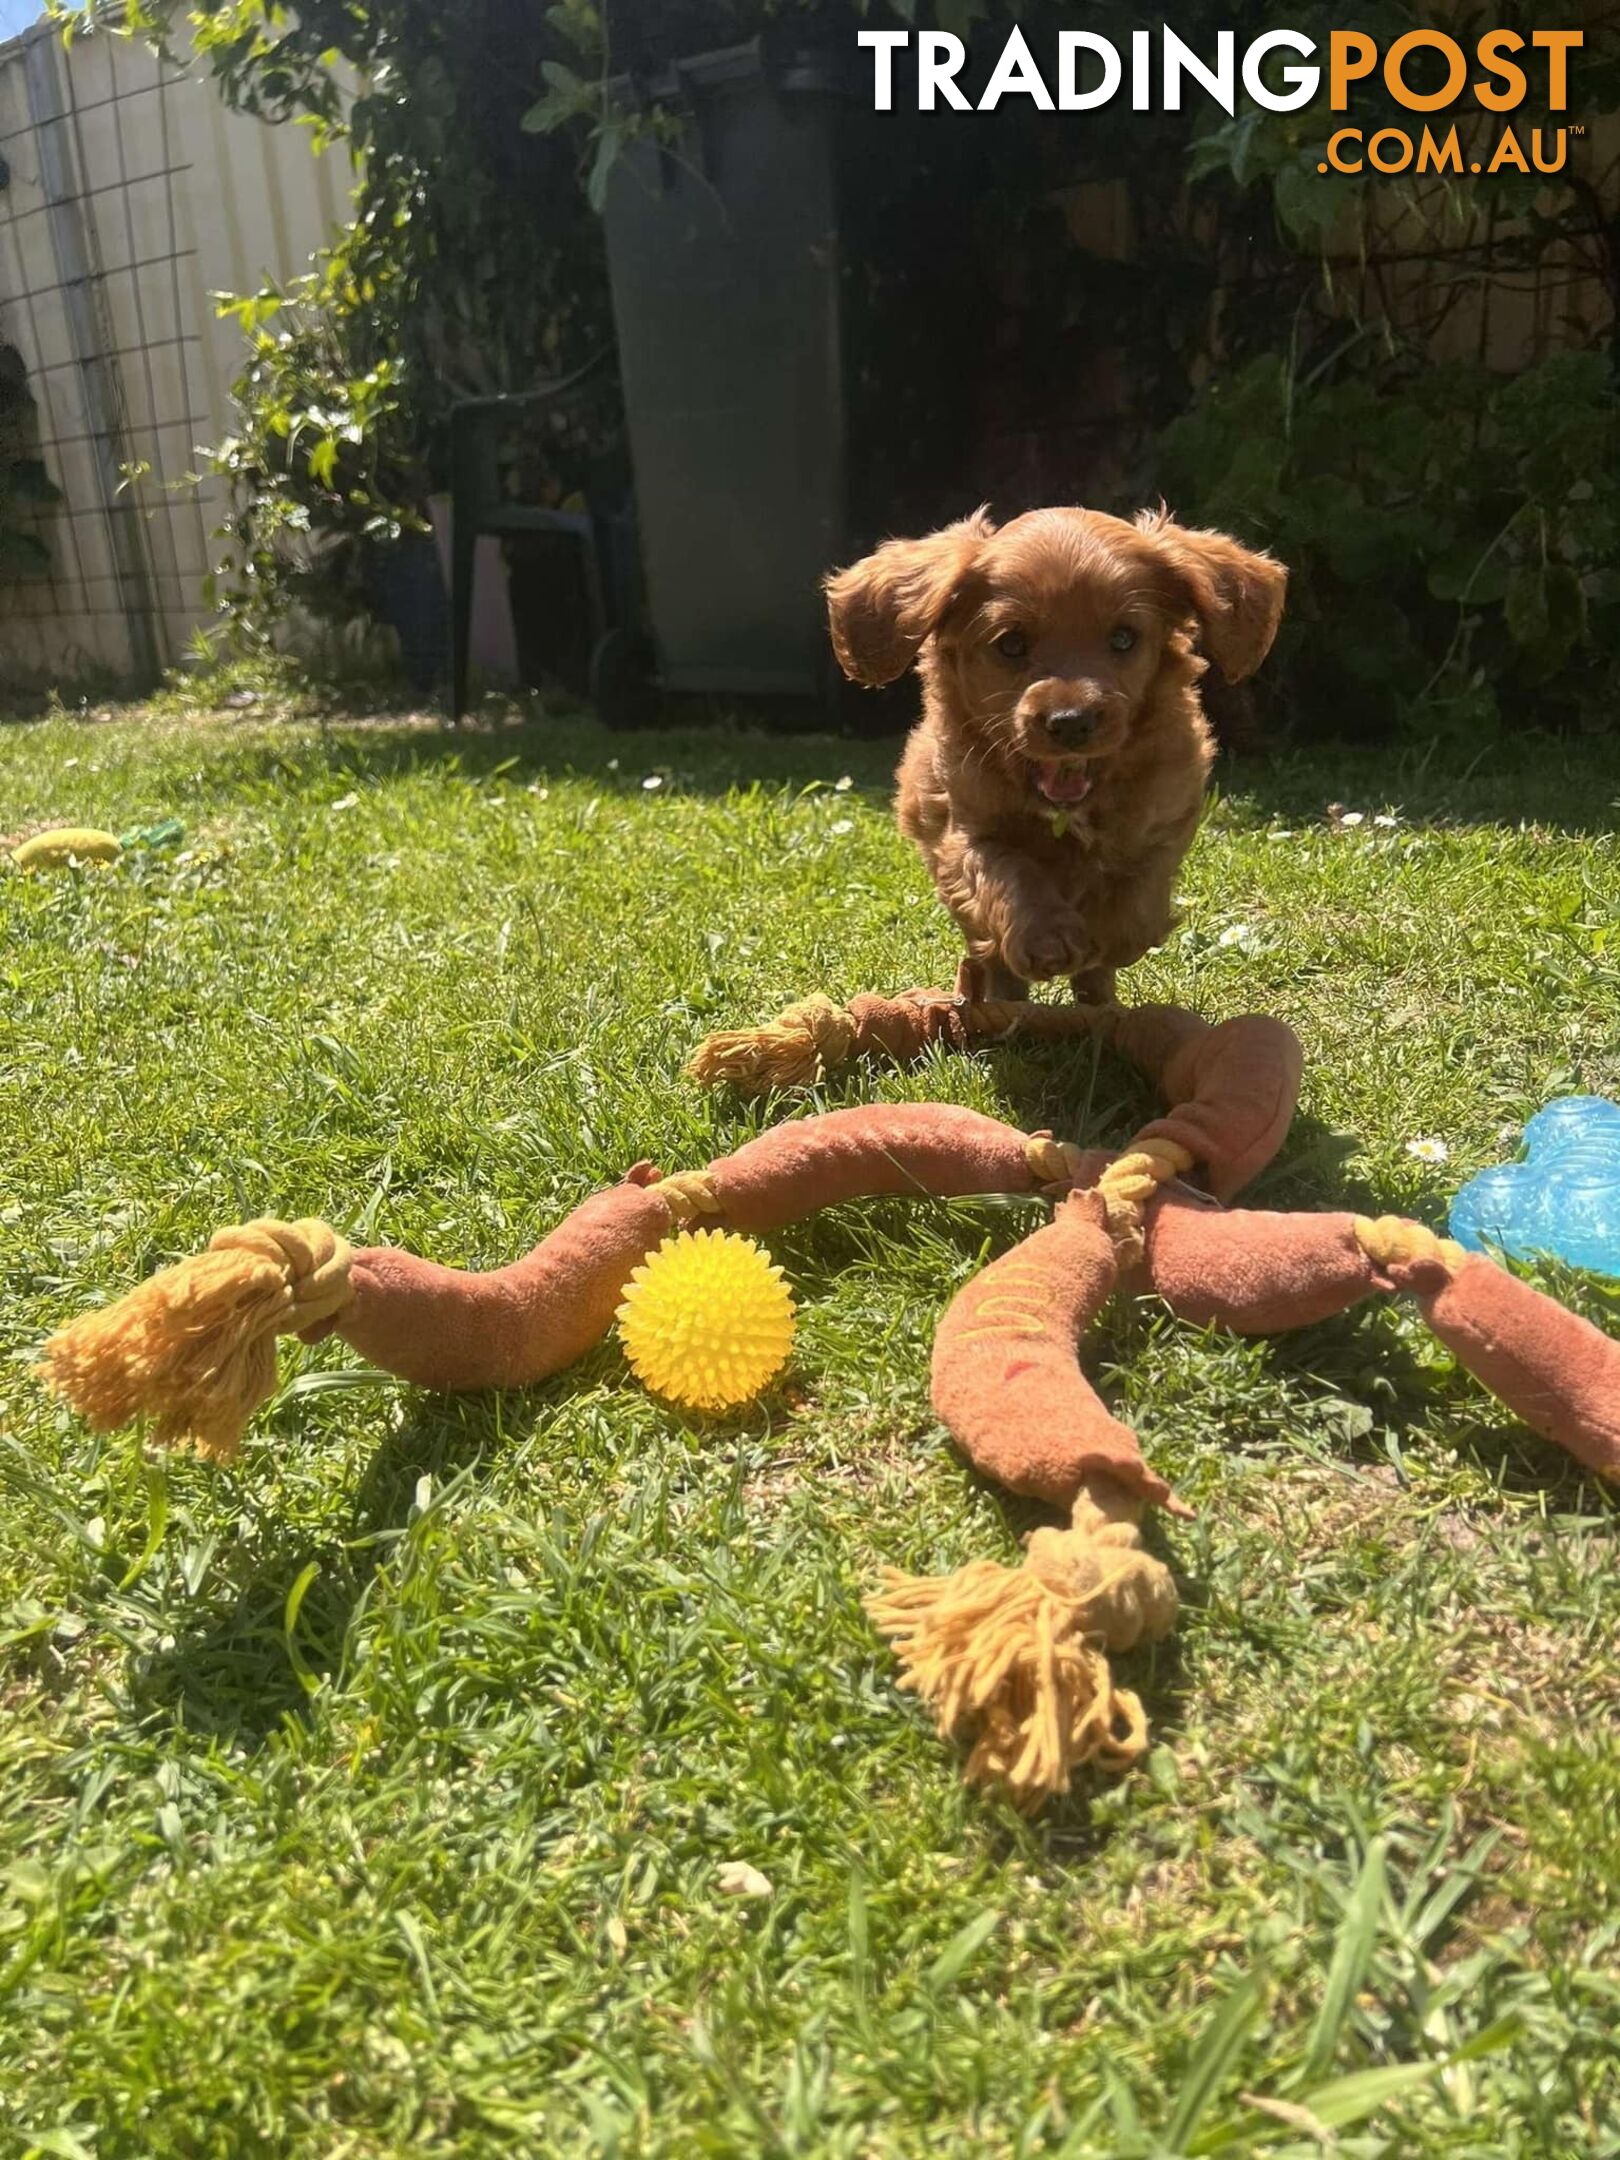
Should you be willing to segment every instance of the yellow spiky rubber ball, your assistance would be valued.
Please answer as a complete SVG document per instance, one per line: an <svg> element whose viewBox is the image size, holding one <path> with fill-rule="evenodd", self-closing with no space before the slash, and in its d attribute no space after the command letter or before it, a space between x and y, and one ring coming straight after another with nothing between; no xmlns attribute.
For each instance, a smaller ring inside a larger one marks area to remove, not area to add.
<svg viewBox="0 0 1620 2160"><path fill-rule="evenodd" d="M759 1393L785 1363L795 1334L794 1303L780 1269L754 1240L717 1229L670 1235L631 1276L617 1314L623 1346L632 1370L651 1391L676 1404L705 1411L741 1405Z"/></svg>

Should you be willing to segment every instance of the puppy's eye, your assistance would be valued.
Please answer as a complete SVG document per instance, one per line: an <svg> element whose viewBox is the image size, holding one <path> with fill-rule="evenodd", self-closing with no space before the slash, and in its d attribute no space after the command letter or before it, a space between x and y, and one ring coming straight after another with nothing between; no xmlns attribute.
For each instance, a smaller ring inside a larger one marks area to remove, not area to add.
<svg viewBox="0 0 1620 2160"><path fill-rule="evenodd" d="M1122 654L1127 653L1135 647L1138 641L1138 633L1127 625L1121 625L1112 632L1109 643L1112 650Z"/></svg>
<svg viewBox="0 0 1620 2160"><path fill-rule="evenodd" d="M1010 661L1020 660L1028 655L1028 639L1022 631L1008 630L993 640L993 648L1002 657Z"/></svg>

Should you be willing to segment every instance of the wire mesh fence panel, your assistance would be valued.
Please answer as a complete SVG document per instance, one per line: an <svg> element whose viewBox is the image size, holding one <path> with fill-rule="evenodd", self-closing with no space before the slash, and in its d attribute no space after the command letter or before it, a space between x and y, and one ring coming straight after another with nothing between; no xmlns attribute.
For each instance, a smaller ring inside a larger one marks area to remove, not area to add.
<svg viewBox="0 0 1620 2160"><path fill-rule="evenodd" d="M313 152L305 130L270 126L227 111L205 75L178 69L137 43L103 35L63 44L44 24L0 47L0 149L10 180L0 191L0 343L19 353L33 402L33 449L61 496L34 520L49 561L34 574L0 580L0 682L130 682L178 661L207 617L203 583L217 551L222 499L201 451L230 432L230 386L245 357L240 327L219 317L217 297L295 278L343 220L350 181L345 151Z"/></svg>

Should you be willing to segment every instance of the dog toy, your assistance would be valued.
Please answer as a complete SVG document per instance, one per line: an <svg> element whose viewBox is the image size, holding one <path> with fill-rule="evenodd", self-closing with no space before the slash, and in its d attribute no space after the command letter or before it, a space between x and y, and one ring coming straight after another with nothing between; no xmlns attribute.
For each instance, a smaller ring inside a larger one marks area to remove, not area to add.
<svg viewBox="0 0 1620 2160"><path fill-rule="evenodd" d="M417 1385L443 1390L529 1385L571 1364L609 1331L635 1269L675 1230L707 1226L761 1235L833 1203L862 1196L1036 1192L1062 1169L1062 1150L972 1110L939 1104L869 1105L776 1126L704 1170L663 1177L651 1163L637 1163L621 1183L583 1201L528 1256L485 1274L459 1271L389 1247L356 1250L320 1221L262 1221L220 1231L205 1252L161 1271L110 1307L84 1315L50 1339L44 1350L44 1376L99 1430L147 1417L160 1444L188 1444L220 1461L234 1458L247 1422L275 1389L274 1339L284 1333L315 1342L336 1331L366 1359Z"/></svg>
<svg viewBox="0 0 1620 2160"><path fill-rule="evenodd" d="M931 1103L864 1106L786 1121L701 1170L663 1177L647 1162L579 1206L525 1258L487 1274L463 1273L387 1247L354 1251L326 1224L262 1222L219 1233L206 1253L163 1270L109 1308L77 1318L45 1345L46 1383L98 1428L150 1417L156 1438L229 1460L253 1411L274 1391L276 1334L317 1342L335 1331L366 1359L424 1387L521 1386L564 1368L607 1332L637 1270L673 1232L723 1229L755 1236L857 1195L1045 1194L1057 1202L1051 1222L975 1276L950 1303L936 1335L933 1406L973 1464L1010 1489L1067 1510L1067 1528L1037 1531L1019 1568L980 1561L942 1579L889 1574L868 1608L941 1731L967 1744L967 1775L1029 1810L1066 1788L1079 1765L1126 1768L1148 1744L1141 1702L1114 1684L1108 1656L1166 1633L1177 1611L1173 1578L1140 1541L1145 1506L1187 1511L1091 1388L1078 1363L1080 1337L1117 1286L1157 1293L1189 1321L1263 1334L1320 1320L1374 1293L1409 1292L1431 1328L1523 1421L1605 1476L1620 1479L1620 1345L1489 1260L1400 1219L1237 1210L1222 1205L1277 1152L1289 1124L1302 1071L1298 1040L1279 1022L1249 1016L1214 1025L1174 1007L1139 1007L1110 1017L1110 1039L1153 1080L1170 1106L1120 1154L1085 1150L959 1107ZM901 1002L925 1012L953 1001L925 992ZM1197 1166L1210 1193L1184 1182Z"/></svg>
<svg viewBox="0 0 1620 2160"><path fill-rule="evenodd" d="M117 860L123 850L119 837L95 828L61 827L42 831L22 842L11 851L12 860L20 869L29 870L63 867L75 861L105 863Z"/></svg>
<svg viewBox="0 0 1620 2160"><path fill-rule="evenodd" d="M1119 1280L1156 1291L1179 1317L1260 1335L1321 1320L1378 1292L1410 1292L1430 1328L1519 1418L1600 1474L1620 1480L1620 1344L1499 1267L1402 1219L1224 1210L1167 1178L1175 1157L1149 1150L1076 1162L1077 1187L1058 1207L1051 1225L988 1267L952 1301L935 1336L933 1407L978 1468L1016 1491L1073 1509L1068 1530L1036 1532L1020 1570L979 1562L941 1580L890 1574L867 1610L895 1646L907 1685L932 1709L941 1734L968 1744L967 1777L999 1787L1024 1811L1067 1789L1079 1764L1126 1768L1148 1744L1139 1700L1113 1685L1103 1653L1159 1639L1175 1622L1175 1586L1162 1564L1142 1551L1136 1526L1147 1501L1187 1512L1142 1458L1134 1434L1109 1414L1078 1370L1068 1329L1087 1326Z"/></svg>
<svg viewBox="0 0 1620 2160"><path fill-rule="evenodd" d="M778 1267L755 1241L717 1230L678 1231L632 1272L616 1316L627 1359L642 1384L671 1402L701 1410L720 1410L748 1402L775 1376L787 1359L795 1332L793 1301Z"/></svg>
<svg viewBox="0 0 1620 2160"><path fill-rule="evenodd" d="M788 1006L772 1021L756 1028L712 1033L694 1053L685 1070L703 1085L728 1087L740 1094L753 1095L819 1084L828 1074L853 1062L887 1057L897 1063L910 1063L935 1042L957 1051L1016 1035L1062 1041L1096 1032L1108 1007L997 1000L973 1001L935 990L916 990L891 998L864 992L842 1007L820 992Z"/></svg>
<svg viewBox="0 0 1620 2160"><path fill-rule="evenodd" d="M1550 1103L1526 1124L1521 1161L1482 1171L1460 1189L1451 1206L1450 1229L1459 1243L1478 1252L1493 1246L1518 1258L1549 1257L1608 1276L1620 1278L1620 1103L1597 1097L1566 1097Z"/></svg>
<svg viewBox="0 0 1620 2160"><path fill-rule="evenodd" d="M170 816L148 827L131 829L118 836L121 848L127 851L136 848L155 851L178 846L185 836L185 828L180 819Z"/></svg>
<svg viewBox="0 0 1620 2160"><path fill-rule="evenodd" d="M76 862L111 863L131 849L142 848L153 851L175 846L183 839L185 829L180 820L170 817L146 828L134 828L118 836L97 828L57 827L37 833L13 847L10 858L17 867L28 870L63 867Z"/></svg>

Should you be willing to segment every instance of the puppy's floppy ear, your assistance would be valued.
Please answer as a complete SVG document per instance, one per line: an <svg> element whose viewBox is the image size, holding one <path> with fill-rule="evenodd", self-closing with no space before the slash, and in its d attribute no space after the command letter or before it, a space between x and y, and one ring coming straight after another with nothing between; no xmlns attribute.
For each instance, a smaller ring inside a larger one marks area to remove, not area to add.
<svg viewBox="0 0 1620 2160"><path fill-rule="evenodd" d="M1263 662L1275 638L1283 609L1288 570L1268 555L1248 549L1224 533L1179 527L1163 512L1141 514L1137 525L1150 534L1191 601L1191 610L1200 620L1204 650L1231 683L1252 675Z"/></svg>
<svg viewBox="0 0 1620 2160"><path fill-rule="evenodd" d="M886 541L871 556L825 579L830 633L836 656L847 678L871 687L891 683L913 662L923 642L939 625L995 526L983 507L976 513L919 539Z"/></svg>

